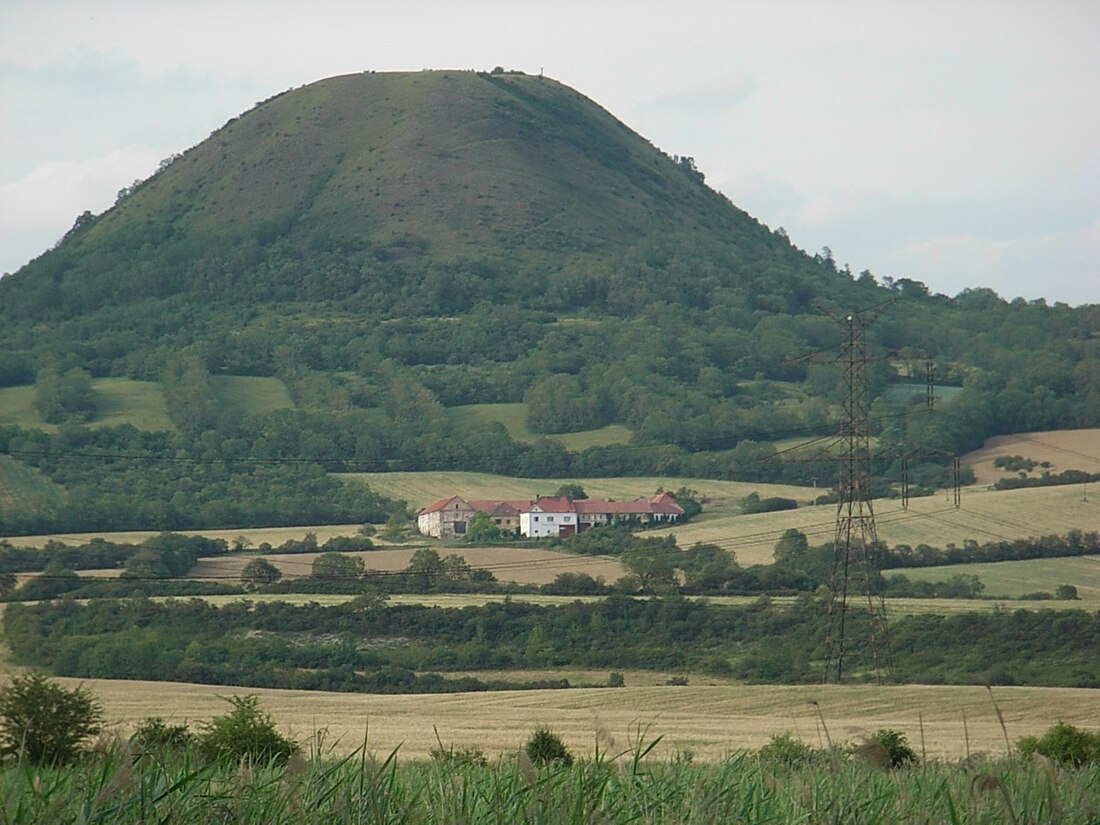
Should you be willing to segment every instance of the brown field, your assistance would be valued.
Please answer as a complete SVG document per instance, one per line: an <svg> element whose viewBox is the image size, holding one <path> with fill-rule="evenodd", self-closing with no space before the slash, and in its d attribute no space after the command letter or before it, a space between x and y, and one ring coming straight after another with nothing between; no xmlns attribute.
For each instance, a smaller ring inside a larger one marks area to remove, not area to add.
<svg viewBox="0 0 1100 825"><path fill-rule="evenodd" d="M992 484L1000 478L1016 474L993 466L993 460L1000 455L1018 456L1038 462L1051 462L1050 472L1056 473L1071 469L1094 473L1100 472L1100 428L1024 433L994 437L986 441L983 447L962 457L961 464L972 468L979 484ZM1038 475L1038 467L1031 475Z"/></svg>
<svg viewBox="0 0 1100 825"><path fill-rule="evenodd" d="M982 687L909 686L632 686L629 673L626 688L519 691L438 695L392 696L250 689L190 684L63 679L68 685L82 684L103 702L107 716L124 735L137 722L151 715L196 723L228 711L221 697L255 692L284 732L304 741L319 730L325 731L324 744L347 753L367 739L370 752L384 756L397 747L404 758L424 758L435 744L434 725L445 745L483 748L490 757L515 751L535 727L544 724L560 734L574 752L591 756L597 729L611 735L617 749L626 749L640 726L649 728L646 737L665 736L653 756L668 759L688 749L699 759L718 759L731 750L760 747L774 734L788 732L817 746L824 740L818 710L833 741L853 741L884 727L902 730L919 753L923 746L929 757L960 758L966 755L964 717L971 750L1003 753L1006 743L988 692ZM1059 720L1086 727L1095 724L1096 701L1095 690L1005 687L994 690L1011 741L1041 732ZM593 682L606 679L606 672L592 673Z"/></svg>
<svg viewBox="0 0 1100 825"><path fill-rule="evenodd" d="M625 574L618 560L603 556L581 556L536 549L497 547L440 548L441 556L453 553L463 556L471 566L488 568L500 580L531 584L548 584L561 572L583 572L595 577L603 576L610 583ZM190 578L211 579L239 579L241 570L253 556L236 556L202 559L189 574ZM415 548L370 551L346 554L362 558L367 569L396 572L408 567ZM286 578L309 576L313 561L320 554L270 554L263 557L280 569Z"/></svg>

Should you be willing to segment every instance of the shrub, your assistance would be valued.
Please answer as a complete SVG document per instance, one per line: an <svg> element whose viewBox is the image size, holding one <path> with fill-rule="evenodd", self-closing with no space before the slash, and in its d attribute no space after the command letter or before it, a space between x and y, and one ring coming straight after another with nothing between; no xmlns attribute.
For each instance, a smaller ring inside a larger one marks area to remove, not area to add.
<svg viewBox="0 0 1100 825"><path fill-rule="evenodd" d="M546 728L539 728L531 735L525 746L525 752L533 764L538 765L558 764L564 766L571 766L574 759L561 738Z"/></svg>
<svg viewBox="0 0 1100 825"><path fill-rule="evenodd" d="M130 740L141 752L152 752L178 749L182 749L195 742L195 736L188 728L186 724L173 725L168 723L161 717L147 717L137 727Z"/></svg>
<svg viewBox="0 0 1100 825"><path fill-rule="evenodd" d="M1100 762L1100 735L1081 730L1072 725L1060 721L1045 732L1042 737L1026 737L1018 741L1017 748L1023 755L1028 756L1038 753L1060 763L1078 766L1092 762Z"/></svg>
<svg viewBox="0 0 1100 825"><path fill-rule="evenodd" d="M39 672L13 678L11 684L0 690L0 751L25 758L35 763L61 764L73 762L79 754L84 740L99 733L104 720L101 704L81 687L68 690Z"/></svg>
<svg viewBox="0 0 1100 825"><path fill-rule="evenodd" d="M199 737L200 752L208 759L213 760L226 758L243 759L260 762L275 761L282 762L298 750L297 745L277 732L269 715L261 710L258 697L252 694L244 696L234 696L227 699L234 709L228 714L215 718L207 724Z"/></svg>
<svg viewBox="0 0 1100 825"><path fill-rule="evenodd" d="M889 757L890 767L894 768L909 764L917 763L917 755L908 744L906 736L899 731L888 729L880 729L871 737L871 741L879 743L885 750Z"/></svg>
<svg viewBox="0 0 1100 825"><path fill-rule="evenodd" d="M616 688L625 686L625 676L620 672L613 671L608 675L607 686Z"/></svg>
<svg viewBox="0 0 1100 825"><path fill-rule="evenodd" d="M787 732L772 736L768 744L762 747L758 752L758 757L763 760L790 766L801 765L811 761L815 754L815 750L804 742L795 739Z"/></svg>

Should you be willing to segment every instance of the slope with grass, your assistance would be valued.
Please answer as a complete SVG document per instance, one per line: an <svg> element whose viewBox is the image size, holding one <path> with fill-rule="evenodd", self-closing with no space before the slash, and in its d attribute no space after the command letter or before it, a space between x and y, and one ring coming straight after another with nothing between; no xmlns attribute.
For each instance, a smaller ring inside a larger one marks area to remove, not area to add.
<svg viewBox="0 0 1100 825"><path fill-rule="evenodd" d="M157 383L120 378L103 378L92 381L97 413L89 425L95 427L103 427L127 424L143 430L170 430L174 428L168 417L164 399ZM56 431L57 426L46 423L35 408L35 386L30 386L0 388L0 425L10 425Z"/></svg>
<svg viewBox="0 0 1100 825"><path fill-rule="evenodd" d="M976 575L984 585L983 596L1017 598L1024 595L1041 592L1052 594L1061 585L1071 585L1077 588L1081 607L1088 608L1100 598L1100 556L1083 556L1082 557L1039 559L942 566L889 571L889 573L900 573L915 581L938 581L950 579L953 575ZM1065 604L1042 601L1041 606Z"/></svg>
<svg viewBox="0 0 1100 825"><path fill-rule="evenodd" d="M52 508L60 504L64 499L64 489L36 470L7 456L0 455L0 514L9 509L24 511L33 511Z"/></svg>
<svg viewBox="0 0 1100 825"><path fill-rule="evenodd" d="M522 403L486 404L464 405L447 408L447 415L458 429L472 425L497 422L503 425L512 439L520 443L528 443L547 436L531 431L527 425L527 406ZM562 444L567 451L579 452L591 447L630 443L631 429L619 424L611 424L600 428L553 435L552 439Z"/></svg>

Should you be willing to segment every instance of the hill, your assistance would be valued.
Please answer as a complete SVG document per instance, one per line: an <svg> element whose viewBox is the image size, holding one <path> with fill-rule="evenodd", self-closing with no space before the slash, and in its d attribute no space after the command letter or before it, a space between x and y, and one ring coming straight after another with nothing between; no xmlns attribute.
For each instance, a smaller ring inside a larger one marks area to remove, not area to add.
<svg viewBox="0 0 1100 825"><path fill-rule="evenodd" d="M909 472L926 491L946 481L943 455L977 448L989 435L1100 424L1100 309L1004 300L988 289L932 296L922 283L840 268L826 249L812 258L709 187L690 158L670 157L583 95L548 78L519 74L432 71L338 76L279 94L233 120L132 188L102 215L83 214L58 245L0 283L0 451L32 465L78 498L48 517L21 517L7 531L256 525L271 517L257 502L284 496L298 478L326 471L463 470L531 477L674 475L808 485L823 467L773 462L775 444L835 431L843 392L839 365L801 359L809 351L829 352L844 338L846 313L878 306L886 311L868 331L870 407L884 453L932 456ZM336 488L277 509L278 524L356 519L325 505ZM70 417L59 397L46 426L32 408L43 387L68 379L89 389ZM936 361L938 411L926 411L914 354ZM875 469L896 481L901 465L885 462Z"/></svg>

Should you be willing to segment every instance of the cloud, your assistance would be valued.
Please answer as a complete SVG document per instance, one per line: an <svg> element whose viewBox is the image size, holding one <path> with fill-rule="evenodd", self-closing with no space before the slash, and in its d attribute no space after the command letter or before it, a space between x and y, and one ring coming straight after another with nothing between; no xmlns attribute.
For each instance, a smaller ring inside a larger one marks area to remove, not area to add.
<svg viewBox="0 0 1100 825"><path fill-rule="evenodd" d="M1100 219L1089 225L1075 229L1001 241L965 234L937 236L896 249L894 255L899 264L913 272L916 279L925 281L935 291L956 294L963 289L992 285L1002 297L1044 298L1076 305L1084 303L1100 303Z"/></svg>
<svg viewBox="0 0 1100 825"><path fill-rule="evenodd" d="M150 175L157 167L159 160L171 153L162 148L132 147L85 160L48 161L21 178L0 184L0 272L12 272L53 245L72 225L76 217L85 211L101 212L113 205L118 190L136 180Z"/></svg>

